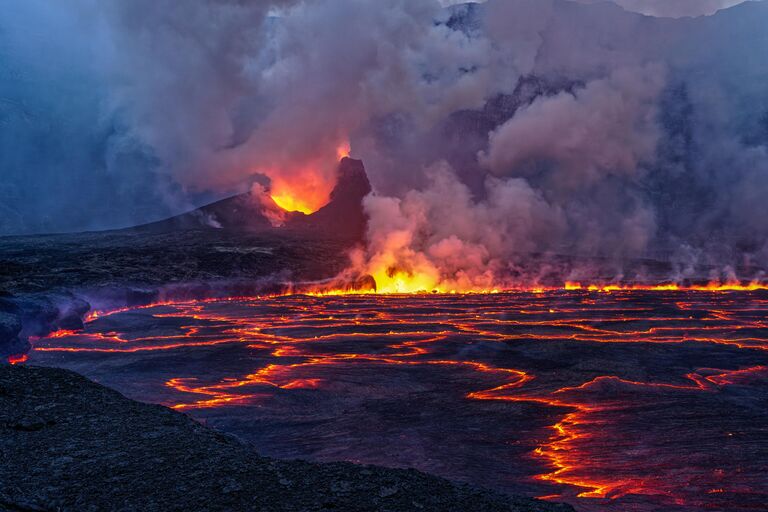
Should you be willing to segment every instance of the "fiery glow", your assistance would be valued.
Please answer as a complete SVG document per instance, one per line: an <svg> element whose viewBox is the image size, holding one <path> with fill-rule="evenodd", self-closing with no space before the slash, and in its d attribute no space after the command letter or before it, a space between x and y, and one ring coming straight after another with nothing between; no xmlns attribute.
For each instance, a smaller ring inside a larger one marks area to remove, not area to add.
<svg viewBox="0 0 768 512"><path fill-rule="evenodd" d="M707 292L711 293L730 292L751 292L768 290L768 283L754 281L749 283L729 282L711 282L703 284L682 285L674 283L648 284L586 284L567 282L562 286L524 285L499 286L491 284L487 286L478 286L469 281L455 280L442 280L436 270L428 268L417 271L408 271L392 266L374 264L369 267L371 277L375 280L376 290L359 290L347 288L333 289L308 289L306 293L319 296L332 295L357 295L371 293L386 295L431 294L494 294L506 292L534 293L538 294L562 291L603 293L608 294L616 292Z"/></svg>
<svg viewBox="0 0 768 512"><path fill-rule="evenodd" d="M332 185L311 171L302 173L289 180L282 178L273 178L271 186L271 198L282 209L290 212L297 211L308 215L316 211L327 203Z"/></svg>
<svg viewBox="0 0 768 512"><path fill-rule="evenodd" d="M16 354L8 357L8 362L12 365L19 364L24 362L28 360L28 355L26 354Z"/></svg>
<svg viewBox="0 0 768 512"><path fill-rule="evenodd" d="M647 461L658 455L636 450L654 426L648 423L657 403L691 405L703 412L713 404L728 404L728 387L759 386L768 381L768 368L763 364L734 364L731 370L693 367L690 371L640 379L590 368L587 374L524 366L483 360L482 352L463 349L498 344L521 347L544 340L550 344L628 344L651 354L650 345L708 350L720 346L762 360L768 349L765 294L741 294L765 288L754 283L744 285L715 283L687 288L667 284L629 288L619 285L584 286L569 283L562 289L533 288L495 297L431 295L318 298L295 296L241 300L233 310L214 300L164 305L162 309L142 313L157 318L178 318L181 322L174 333L135 338L112 331L117 322L88 325L83 333L64 331L35 341L33 359L52 352L57 362L81 352L91 357L111 357L219 346L228 351L239 347L259 355L234 372L229 364L224 375L210 377L162 375L163 401L174 408L192 413L213 408L263 406L289 393L319 393L343 384L348 371L370 376L380 372L418 370L420 376L446 375L445 382L460 383L467 401L498 401L534 404L559 409L532 441L530 456L538 461L535 476L543 497L580 503L593 500L618 500L627 495L651 496L694 507L732 498L739 488L750 489L753 468L727 479L712 473L704 462L692 469L676 462L661 462L649 468ZM652 302L636 291L656 290ZM635 444L624 441L626 432L639 438ZM690 487L688 479L700 479L700 487ZM650 450L660 441L649 434Z"/></svg>
<svg viewBox="0 0 768 512"><path fill-rule="evenodd" d="M494 294L502 291L496 288L485 288L472 285L468 283L440 283L428 274L410 273L402 271L377 270L373 275L377 285L377 293L384 294L420 294L424 293L445 294ZM510 289L509 291L519 291Z"/></svg>
<svg viewBox="0 0 768 512"><path fill-rule="evenodd" d="M280 172L266 173L270 176L271 182L270 198L281 208L289 212L297 211L308 215L315 212L327 203L335 182L334 168L329 168L328 164L324 163L325 158L320 158L306 164L299 170L291 172ZM350 145L348 141L344 141L337 146L334 154L336 158L330 167L334 167L338 161L350 154Z"/></svg>
<svg viewBox="0 0 768 512"><path fill-rule="evenodd" d="M338 145L336 149L336 155L338 160L345 158L350 156L351 148L349 141L344 141Z"/></svg>
<svg viewBox="0 0 768 512"><path fill-rule="evenodd" d="M583 290L609 293L613 291L691 291L714 292L741 291L751 291L768 290L768 284L754 281L745 284L737 281L721 282L713 281L702 285L681 285L674 283L650 284L646 285L640 284L594 284L584 285L574 282L566 282L564 289L571 291Z"/></svg>
<svg viewBox="0 0 768 512"><path fill-rule="evenodd" d="M394 269L379 268L374 270L372 275L377 285L377 292L385 294L406 294L430 292L448 293L450 290L440 287L435 276L425 273L415 273Z"/></svg>
<svg viewBox="0 0 768 512"><path fill-rule="evenodd" d="M374 255L366 262L364 254L352 254L352 267L356 272L370 275L376 283L376 292L382 294L409 294L432 293L452 294L463 293L494 293L498 291L491 278L478 282L458 272L447 279L429 259L408 249L410 235L405 231L396 231L387 236L385 240L381 241L382 247L374 251Z"/></svg>

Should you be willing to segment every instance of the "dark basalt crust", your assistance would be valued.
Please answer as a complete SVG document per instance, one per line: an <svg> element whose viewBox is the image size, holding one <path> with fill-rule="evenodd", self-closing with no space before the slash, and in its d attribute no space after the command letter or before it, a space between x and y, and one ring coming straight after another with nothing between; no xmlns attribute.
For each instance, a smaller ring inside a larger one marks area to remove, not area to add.
<svg viewBox="0 0 768 512"><path fill-rule="evenodd" d="M280 461L258 456L249 446L164 407L136 402L70 371L48 368L0 366L0 511L192 511L327 511L516 511L537 512L574 510L569 506L501 495L437 478L412 470L399 470L342 463L317 464L300 461Z"/></svg>
<svg viewBox="0 0 768 512"><path fill-rule="evenodd" d="M28 351L27 337L44 335L58 329L76 329L82 327L82 318L91 309L105 309L146 304L169 298L177 300L227 296L250 295L270 291L269 287L287 281L319 280L333 277L348 265L347 251L358 241L348 239L299 236L293 233L247 233L224 230L192 230L161 233L120 232L21 237L0 237L0 357Z"/></svg>

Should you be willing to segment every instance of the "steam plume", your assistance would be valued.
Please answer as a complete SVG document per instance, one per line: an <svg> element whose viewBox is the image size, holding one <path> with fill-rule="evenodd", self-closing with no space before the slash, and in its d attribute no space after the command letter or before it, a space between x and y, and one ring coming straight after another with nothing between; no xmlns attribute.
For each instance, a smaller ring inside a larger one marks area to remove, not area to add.
<svg viewBox="0 0 768 512"><path fill-rule="evenodd" d="M19 0L8 3L0 27L0 52L10 72L0 89L2 185L0 189L0 231L13 232L111 227L149 220L240 190L270 190L275 200L309 212L322 206L333 186L338 157L348 149L366 164L375 192L365 203L370 220L366 251L355 255L354 267L397 285L431 288L487 288L522 278L530 254L601 258L620 276L624 260L647 257L673 259L682 278L704 263L720 274L751 273L768 255L765 195L768 190L768 110L765 105L768 3L748 2L711 14L738 2L503 0L449 6L436 0L201 1L189 4L166 0L52 2ZM648 17L638 13L672 17L713 14L707 17L673 19Z"/></svg>

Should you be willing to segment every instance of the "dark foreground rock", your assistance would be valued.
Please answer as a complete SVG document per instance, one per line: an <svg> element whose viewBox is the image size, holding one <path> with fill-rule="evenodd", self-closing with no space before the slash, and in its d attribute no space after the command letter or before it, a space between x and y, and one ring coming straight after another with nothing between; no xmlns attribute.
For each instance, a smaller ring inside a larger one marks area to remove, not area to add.
<svg viewBox="0 0 768 512"><path fill-rule="evenodd" d="M316 464L299 461L279 461L258 456L251 448L236 439L210 429L170 409L129 400L118 393L66 370L7 366L0 367L0 510L19 511L118 511L170 511L174 510L239 511L316 511L325 510L354 511L571 511L571 507L506 496L454 483L415 471L359 466L347 463Z"/></svg>

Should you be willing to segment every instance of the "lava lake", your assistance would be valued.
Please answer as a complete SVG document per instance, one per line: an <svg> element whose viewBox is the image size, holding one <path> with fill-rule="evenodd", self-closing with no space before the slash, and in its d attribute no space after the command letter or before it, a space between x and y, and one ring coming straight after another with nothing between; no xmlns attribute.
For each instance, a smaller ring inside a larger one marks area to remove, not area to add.
<svg viewBox="0 0 768 512"><path fill-rule="evenodd" d="M768 497L768 333L766 292L638 291L599 292L578 290L503 294L317 297L304 295L187 302L142 307L94 316L81 332L61 331L34 341L28 363L73 369L136 400L164 404L249 442L267 456L325 462L340 460L394 467L411 467L447 478L504 491L569 502L578 510L757 510Z"/></svg>

